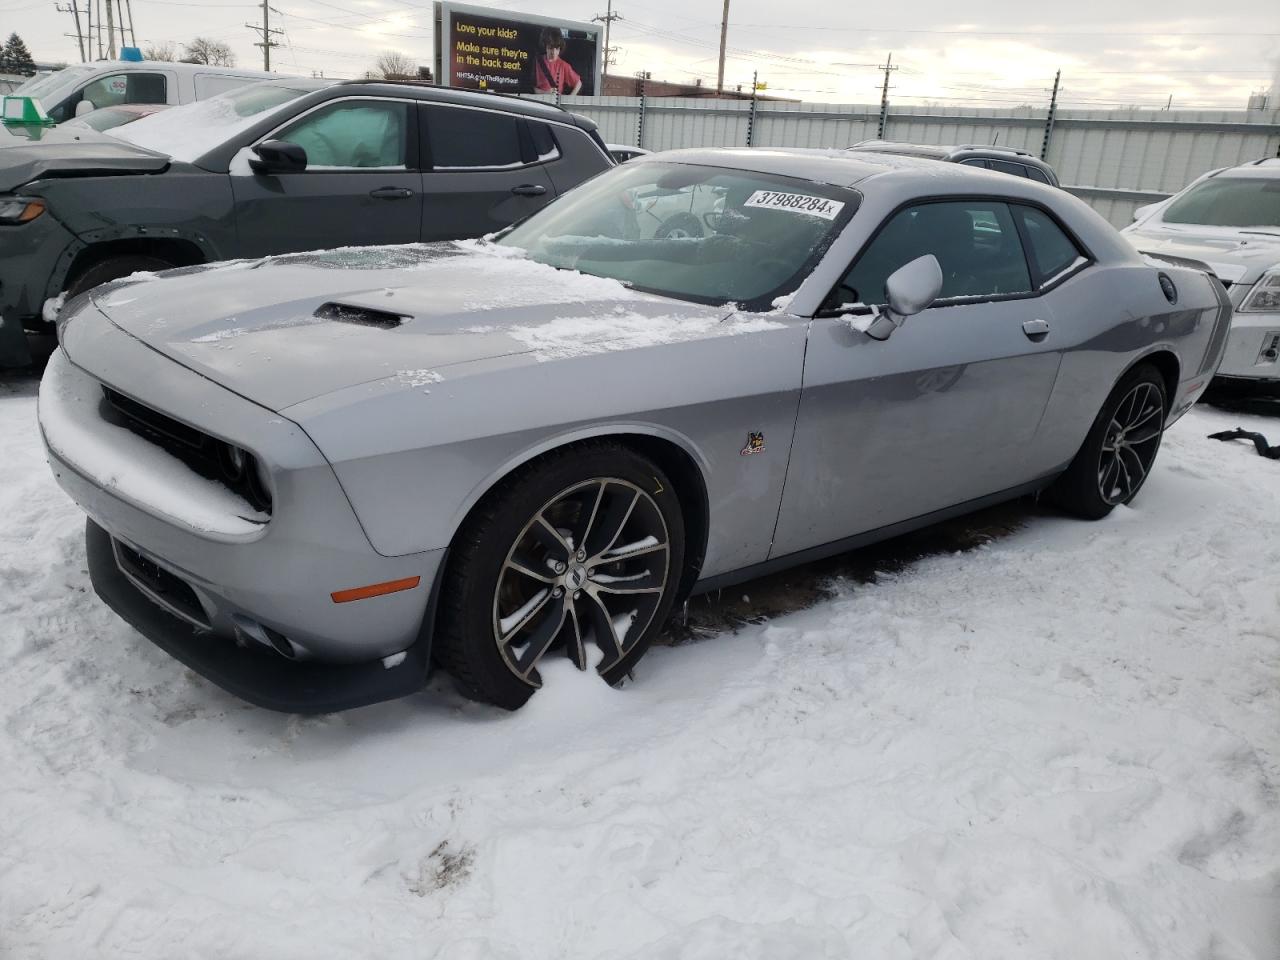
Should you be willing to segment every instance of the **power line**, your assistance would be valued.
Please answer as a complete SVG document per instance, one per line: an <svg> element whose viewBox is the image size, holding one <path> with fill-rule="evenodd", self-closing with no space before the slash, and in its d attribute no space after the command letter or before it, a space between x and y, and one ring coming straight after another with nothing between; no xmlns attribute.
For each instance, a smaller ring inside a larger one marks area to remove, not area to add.
<svg viewBox="0 0 1280 960"><path fill-rule="evenodd" d="M267 0L263 0L260 6L263 12L262 26L249 23L244 24L260 36L261 40L253 45L263 48L263 70L270 73L270 49L280 45L272 36L283 35L283 31L279 29L270 27L269 16L272 8Z"/></svg>

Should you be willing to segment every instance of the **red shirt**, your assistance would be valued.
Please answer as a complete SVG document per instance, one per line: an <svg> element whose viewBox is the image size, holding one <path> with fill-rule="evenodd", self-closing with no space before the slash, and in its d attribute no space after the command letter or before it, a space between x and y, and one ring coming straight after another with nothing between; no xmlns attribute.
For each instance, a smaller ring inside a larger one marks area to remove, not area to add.
<svg viewBox="0 0 1280 960"><path fill-rule="evenodd" d="M535 70L535 91L541 93L557 91L562 93L575 87L581 82L580 76L568 62L561 57L551 62L543 55L538 60Z"/></svg>

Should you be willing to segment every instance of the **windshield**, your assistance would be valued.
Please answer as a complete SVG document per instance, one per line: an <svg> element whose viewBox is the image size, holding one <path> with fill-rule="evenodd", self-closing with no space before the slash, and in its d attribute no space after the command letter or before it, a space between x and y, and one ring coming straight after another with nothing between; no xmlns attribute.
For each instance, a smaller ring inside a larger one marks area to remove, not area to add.
<svg viewBox="0 0 1280 960"><path fill-rule="evenodd" d="M737 302L747 309L768 309L773 299L794 290L850 218L859 198L849 190L805 180L717 167L655 161L630 162L579 187L510 231L498 242L524 249L531 259L554 266L618 280L645 291L701 303Z"/></svg>
<svg viewBox="0 0 1280 960"><path fill-rule="evenodd" d="M1208 180L1192 188L1171 203L1160 218L1166 223L1203 225L1229 227L1280 227L1280 178L1218 176Z"/></svg>
<svg viewBox="0 0 1280 960"><path fill-rule="evenodd" d="M290 102L318 88L315 84L283 84L273 80L241 87L212 98L161 112L110 130L110 135L150 150L166 154L179 161L192 162Z"/></svg>
<svg viewBox="0 0 1280 960"><path fill-rule="evenodd" d="M15 89L10 95L20 95L34 97L47 109L57 105L67 93L92 74L96 68L91 66L66 67L52 73L33 77Z"/></svg>

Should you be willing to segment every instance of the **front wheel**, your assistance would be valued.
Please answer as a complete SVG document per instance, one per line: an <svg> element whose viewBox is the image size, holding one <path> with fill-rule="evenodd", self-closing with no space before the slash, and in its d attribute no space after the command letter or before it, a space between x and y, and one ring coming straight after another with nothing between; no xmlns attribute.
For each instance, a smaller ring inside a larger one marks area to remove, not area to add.
<svg viewBox="0 0 1280 960"><path fill-rule="evenodd" d="M641 657L670 612L683 561L684 541L681 508L670 482L656 464L619 444L593 442L544 456L493 491L470 517L457 538L446 576L433 655L470 697L513 710L522 705L543 683L538 668L550 656L565 656L580 669L591 667L610 685L619 682Z"/></svg>
<svg viewBox="0 0 1280 960"><path fill-rule="evenodd" d="M1107 515L1118 505L1131 502L1145 482L1154 463L1163 433L1168 407L1163 378L1158 370L1148 362L1132 369L1114 389L1100 411L1082 447L1068 468L1050 489L1050 497L1066 510L1086 519L1099 519Z"/></svg>

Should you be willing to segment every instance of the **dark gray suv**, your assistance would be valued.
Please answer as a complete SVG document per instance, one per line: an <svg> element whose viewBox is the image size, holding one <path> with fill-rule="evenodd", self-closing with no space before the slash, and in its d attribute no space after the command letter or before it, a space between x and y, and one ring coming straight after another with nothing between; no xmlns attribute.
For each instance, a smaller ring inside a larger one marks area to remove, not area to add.
<svg viewBox="0 0 1280 960"><path fill-rule="evenodd" d="M854 144L849 150L916 156L980 167L1049 184L1056 187L1060 185L1055 172L1049 164L1024 150L993 145L935 145L873 140Z"/></svg>
<svg viewBox="0 0 1280 960"><path fill-rule="evenodd" d="M139 271L331 247L456 239L484 235L522 219L563 192L614 164L590 120L540 102L419 85L378 82L329 83L284 79L260 83L137 121L108 135L87 131L79 138L6 147L0 158L0 366L24 365L29 358L23 327L38 331L52 319L55 299Z"/></svg>

